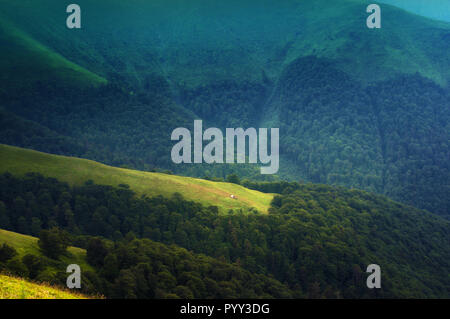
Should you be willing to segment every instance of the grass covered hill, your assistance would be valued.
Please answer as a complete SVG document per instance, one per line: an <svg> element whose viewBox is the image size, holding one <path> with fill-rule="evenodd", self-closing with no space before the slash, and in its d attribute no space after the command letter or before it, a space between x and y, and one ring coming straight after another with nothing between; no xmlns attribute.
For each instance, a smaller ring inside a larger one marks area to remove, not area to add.
<svg viewBox="0 0 450 319"><path fill-rule="evenodd" d="M232 209L241 209L246 210L253 208L264 213L268 211L273 195L251 190L235 184L216 182L167 174L146 172L125 169L108 166L88 160L53 155L0 144L0 172L9 172L13 174L23 175L29 172L36 172L48 177L52 177L73 185L81 185L89 179L98 184L115 186L126 184L139 195L155 196L160 195L169 196L174 193L182 193L185 198L207 205L218 206L223 212ZM230 195L235 195L238 199L232 199Z"/></svg>

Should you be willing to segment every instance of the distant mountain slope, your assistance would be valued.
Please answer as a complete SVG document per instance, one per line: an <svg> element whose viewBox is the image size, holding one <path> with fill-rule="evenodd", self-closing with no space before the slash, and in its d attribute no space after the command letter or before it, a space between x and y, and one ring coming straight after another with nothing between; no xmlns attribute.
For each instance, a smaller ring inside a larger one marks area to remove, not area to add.
<svg viewBox="0 0 450 319"><path fill-rule="evenodd" d="M448 92L430 81L419 76L405 76L364 87L341 70L331 61L314 57L298 58L287 66L264 112L264 126L282 127L280 146L282 155L280 174L286 177L297 175L315 183L323 183L360 188L387 195L394 199L447 216L450 212L450 164L450 101Z"/></svg>
<svg viewBox="0 0 450 319"><path fill-rule="evenodd" d="M5 144L16 145L21 147L38 149L49 153L71 155L79 157L87 151L87 147L73 138L67 137L57 133L44 126L32 121L24 119L12 113L5 110L0 107L0 138Z"/></svg>
<svg viewBox="0 0 450 319"><path fill-rule="evenodd" d="M6 21L1 15L0 17L0 41L2 48L0 55L0 80L2 84L1 90L5 93L5 91L12 91L19 95L22 91L34 89L40 85L52 85L58 87L75 87L79 88L94 87L107 83L105 79L73 63L51 49L40 43L25 33Z"/></svg>
<svg viewBox="0 0 450 319"><path fill-rule="evenodd" d="M53 177L72 184L81 184L91 179L97 184L117 186L121 184L128 184L130 188L139 194L151 196L164 195L168 196L176 192L182 193L186 199L197 201L206 205L218 206L223 211L230 209L242 209L247 210L253 207L261 212L267 212L273 195L251 190L235 184L215 182L204 180L165 174L136 171L112 167L86 160L52 155L4 145L0 145L0 172L8 172L23 175L28 172L35 172L40 173L47 177ZM238 199L232 199L230 195L236 195Z"/></svg>
<svg viewBox="0 0 450 319"><path fill-rule="evenodd" d="M383 27L379 30L368 30L365 24L367 2L362 0L307 1L303 0L293 0L281 2L270 0L258 1L254 0L217 2L203 0L187 1L174 0L140 1L129 2L80 0L78 4L83 8L83 30L67 30L65 23L65 5L55 0L45 0L37 6L27 2L11 3L7 1L0 2L0 6L12 21L38 39L74 61L99 72L116 71L137 84L142 82L148 74L154 73L165 76L175 84L196 87L219 80L227 80L257 82L262 81L262 70L275 79L283 68L298 57L312 55L337 60L341 68L365 83L385 79L395 75L418 72L441 83L446 83L450 78L450 61L444 49L447 44L441 40L450 33L450 25L434 21L411 14L388 5L383 5Z"/></svg>

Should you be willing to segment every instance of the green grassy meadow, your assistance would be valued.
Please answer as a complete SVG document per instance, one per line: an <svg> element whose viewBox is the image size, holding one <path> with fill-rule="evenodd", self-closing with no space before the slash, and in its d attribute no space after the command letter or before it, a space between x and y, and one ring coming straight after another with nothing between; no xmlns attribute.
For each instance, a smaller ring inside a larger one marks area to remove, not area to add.
<svg viewBox="0 0 450 319"><path fill-rule="evenodd" d="M9 172L15 175L23 175L29 172L37 172L47 177L52 177L73 185L80 185L89 179L100 185L117 186L121 184L128 184L133 191L140 195L154 196L159 195L170 196L174 193L179 192L187 199L196 201L208 206L212 205L217 206L223 211L231 209L245 209L254 208L263 213L267 213L273 194L267 194L245 188L239 185L220 182L215 182L199 179L159 173L145 172L113 167L88 160L70 157L53 155L6 145L0 145L0 173ZM239 199L232 199L230 195L235 195Z"/></svg>

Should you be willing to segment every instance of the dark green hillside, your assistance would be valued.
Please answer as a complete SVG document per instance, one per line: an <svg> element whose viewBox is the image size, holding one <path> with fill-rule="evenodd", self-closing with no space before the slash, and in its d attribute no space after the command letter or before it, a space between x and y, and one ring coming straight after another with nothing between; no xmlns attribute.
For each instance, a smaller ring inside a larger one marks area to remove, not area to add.
<svg viewBox="0 0 450 319"><path fill-rule="evenodd" d="M270 298L292 298L298 295L286 285L270 276L252 273L240 267L239 263L232 264L224 262L223 259L216 259L202 255L195 254L175 245L166 245L146 239L141 240L135 239L120 242L113 248L103 250L105 258L95 265L99 268L101 275L100 281L104 285L107 296L113 298L168 298L199 299ZM96 255L106 244L89 245L87 249ZM94 257L98 260L98 255Z"/></svg>
<svg viewBox="0 0 450 319"><path fill-rule="evenodd" d="M376 118L372 111L370 101L364 93L363 87L353 80L345 73L336 69L330 61L311 57L299 59L291 63L285 70L279 81L278 86L269 103L265 114L272 114L265 120L274 126L284 128L284 132L280 143L282 152L287 160L292 162L292 166L305 178L316 183L324 183L350 185L355 187L368 189L375 192L383 192L381 177L382 166L381 149L378 130L376 126Z"/></svg>
<svg viewBox="0 0 450 319"><path fill-rule="evenodd" d="M450 128L450 94L430 81L424 79L419 76L403 77L394 80L380 83L368 89L377 123L384 165L382 176L385 194L392 198L450 217Z"/></svg>
<svg viewBox="0 0 450 319"><path fill-rule="evenodd" d="M152 80L152 89L141 94L130 93L117 85L109 85L96 89L86 89L81 95L71 89L67 90L63 96L54 91L52 87L45 87L45 96L28 92L24 93L20 99L11 99L7 104L7 112L20 115L15 121L23 121L30 120L47 128L65 140L70 140L83 147L77 152L75 147L69 151L63 151L68 147L44 146L38 143L24 143L22 136L32 134L29 126L20 126L14 127L16 132L10 132L1 140L6 143L19 146L24 146L43 151L48 151L58 154L73 155L91 159L116 166L125 165L131 167L150 170L156 167L172 168L170 160L170 135L173 129L179 126L189 127L193 125L194 115L189 111L178 106L170 99L166 82L162 79L158 78ZM61 149L55 153L54 149ZM7 125L11 128L12 122Z"/></svg>
<svg viewBox="0 0 450 319"><path fill-rule="evenodd" d="M47 299L51 297L61 299L81 298L83 295L71 295L66 291L58 292L53 290L66 285L66 264L74 263L79 264L83 272L81 291L98 297L119 298L270 298L291 298L296 295L287 286L268 276L252 274L235 264L231 264L202 255L192 253L175 245L166 245L146 239L142 240L134 239L131 234L127 239L119 241L113 248L111 243L92 238L85 238L89 252L83 249L70 247L67 252L56 260L45 256L39 248L37 238L0 229L0 271L32 280L37 283L45 282L45 286L36 284L32 287L23 279L1 276L0 295L2 299ZM56 286L50 288L49 283Z"/></svg>
<svg viewBox="0 0 450 319"><path fill-rule="evenodd" d="M19 178L4 173L0 178L0 227L25 233L57 226L73 234L73 244L87 249L88 261L100 270L98 284L108 296L153 297L184 291L196 297L214 296L226 297L263 296L288 296L318 298L449 298L450 242L450 225L448 221L426 212L365 192L321 185L299 185L284 189L284 195L275 197L269 214L232 212L222 215L216 206L207 207L184 199L179 193L171 197L138 198L125 184L119 188L97 185L89 182L82 186L71 187L56 180L32 174ZM372 263L380 265L382 270L382 290L367 290L365 268ZM195 253L204 254L222 261L217 265L225 270L216 272L215 261L180 250L144 241L133 241L133 235L170 245L175 244ZM114 246L109 243L91 243L82 235L102 236L117 242ZM156 280L164 285L161 292L156 292L152 283ZM225 292L222 282L234 278ZM241 286L245 280L255 280L253 285ZM204 287L199 283L206 276L217 283L204 279ZM153 274L143 281L141 275L146 273ZM255 291L241 290L249 286ZM178 284L189 288L177 289ZM233 263L237 266L226 265L222 262ZM176 262L182 258L186 263Z"/></svg>
<svg viewBox="0 0 450 319"><path fill-rule="evenodd" d="M46 152L56 154L63 154L77 156L83 156L87 151L85 147L75 139L63 136L35 122L24 119L12 113L0 108L0 138L5 144L15 145L26 148L31 148L40 149Z"/></svg>
<svg viewBox="0 0 450 319"><path fill-rule="evenodd" d="M285 129L280 142L284 165L281 165L280 174L287 177L297 174L312 182L349 186L384 194L397 200L447 216L450 210L450 190L448 184L450 177L449 157L450 107L449 92L419 75L401 77L364 87L339 70L328 60L307 57L296 60L286 68L264 114L268 114L265 123Z"/></svg>

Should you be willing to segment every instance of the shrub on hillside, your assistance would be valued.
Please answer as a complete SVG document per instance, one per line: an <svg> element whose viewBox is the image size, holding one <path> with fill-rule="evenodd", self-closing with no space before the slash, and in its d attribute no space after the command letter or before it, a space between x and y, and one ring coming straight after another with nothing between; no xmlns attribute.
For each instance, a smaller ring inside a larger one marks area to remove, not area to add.
<svg viewBox="0 0 450 319"><path fill-rule="evenodd" d="M12 247L4 243L0 248L0 262L6 262L17 255L17 254L16 250Z"/></svg>
<svg viewBox="0 0 450 319"><path fill-rule="evenodd" d="M40 234L38 244L44 255L50 258L54 259L58 259L61 255L65 253L68 246L68 241L67 237L63 232L56 228L49 230L42 230Z"/></svg>

